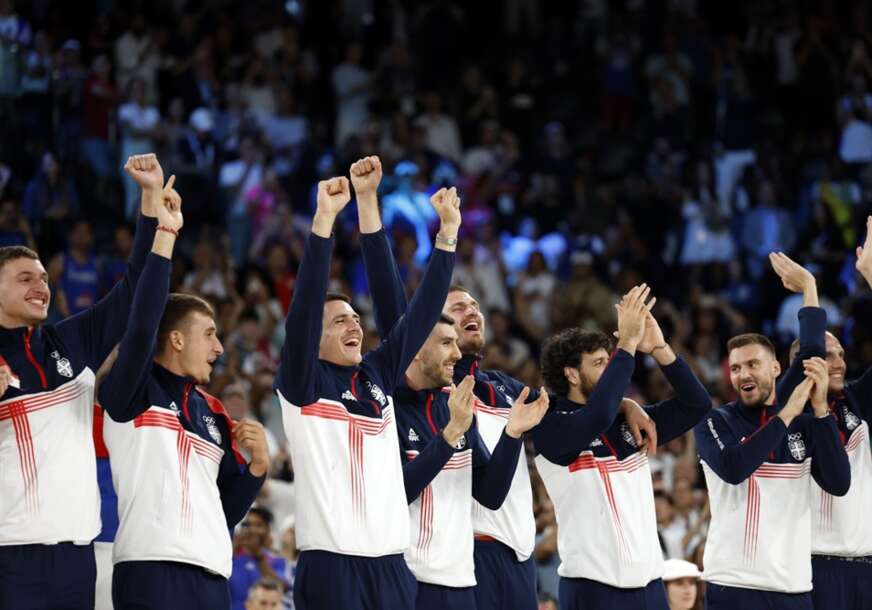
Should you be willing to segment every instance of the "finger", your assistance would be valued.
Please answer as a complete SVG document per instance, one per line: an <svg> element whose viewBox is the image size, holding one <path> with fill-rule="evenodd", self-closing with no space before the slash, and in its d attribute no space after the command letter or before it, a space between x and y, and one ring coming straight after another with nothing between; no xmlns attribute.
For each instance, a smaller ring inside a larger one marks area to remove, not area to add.
<svg viewBox="0 0 872 610"><path fill-rule="evenodd" d="M174 174L169 177L163 191L168 192L172 191L176 180L176 175Z"/></svg>
<svg viewBox="0 0 872 610"><path fill-rule="evenodd" d="M339 178L339 179L340 192L349 192L349 179L343 176Z"/></svg>
<svg viewBox="0 0 872 610"><path fill-rule="evenodd" d="M370 158L372 162L374 170L381 171L382 167L381 162L379 157L375 155L374 155L370 157Z"/></svg>
<svg viewBox="0 0 872 610"><path fill-rule="evenodd" d="M652 309L656 303L657 300L656 297L652 297L650 301L644 306L647 312L649 317L653 318L653 317L650 313Z"/></svg>
<svg viewBox="0 0 872 610"><path fill-rule="evenodd" d="M525 386L521 391L518 396L517 401L521 403L521 404L525 404L526 400L529 395L530 391L529 387Z"/></svg>

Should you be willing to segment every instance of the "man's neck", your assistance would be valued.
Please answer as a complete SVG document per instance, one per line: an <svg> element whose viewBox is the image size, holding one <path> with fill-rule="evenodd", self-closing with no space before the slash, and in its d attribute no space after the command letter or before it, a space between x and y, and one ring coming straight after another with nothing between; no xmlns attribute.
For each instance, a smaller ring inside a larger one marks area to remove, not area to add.
<svg viewBox="0 0 872 610"><path fill-rule="evenodd" d="M578 404L586 404L587 398L584 394L580 389L575 387L571 387L567 395L567 397L569 400Z"/></svg>
<svg viewBox="0 0 872 610"><path fill-rule="evenodd" d="M186 377L186 374L176 359L171 355L161 354L154 357L154 362L175 375L182 377Z"/></svg>

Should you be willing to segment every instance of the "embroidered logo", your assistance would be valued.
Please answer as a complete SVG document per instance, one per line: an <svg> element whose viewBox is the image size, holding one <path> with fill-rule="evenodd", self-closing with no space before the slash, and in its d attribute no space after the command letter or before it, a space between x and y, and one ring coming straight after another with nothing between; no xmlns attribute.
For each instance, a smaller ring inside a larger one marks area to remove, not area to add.
<svg viewBox="0 0 872 610"><path fill-rule="evenodd" d="M852 431L860 425L860 419L846 407L843 407L844 411L844 417L846 424L847 430Z"/></svg>
<svg viewBox="0 0 872 610"><path fill-rule="evenodd" d="M179 415L180 411L179 407L177 405L173 400L169 405L169 409L173 411L174 414Z"/></svg>
<svg viewBox="0 0 872 610"><path fill-rule="evenodd" d="M625 423L621 425L620 429L623 440L628 444L636 448L636 442L631 431L630 430L628 425Z"/></svg>
<svg viewBox="0 0 872 610"><path fill-rule="evenodd" d="M603 446L603 441L599 438L595 438L589 445L589 447L599 447Z"/></svg>
<svg viewBox="0 0 872 610"><path fill-rule="evenodd" d="M806 455L806 448L803 440L802 439L802 435L800 432L788 435L788 449L795 460L800 461L804 460Z"/></svg>
<svg viewBox="0 0 872 610"><path fill-rule="evenodd" d="M343 400L355 401L356 402L357 400L354 396L349 390L345 390L341 396Z"/></svg>
<svg viewBox="0 0 872 610"><path fill-rule="evenodd" d="M415 442L420 441L420 437L419 436L413 428L410 428L409 431L408 436L408 440L411 442Z"/></svg>
<svg viewBox="0 0 872 610"><path fill-rule="evenodd" d="M365 384L373 398L382 406L385 406L386 402L386 397L384 393L377 385L373 384L370 381L366 381Z"/></svg>
<svg viewBox="0 0 872 610"><path fill-rule="evenodd" d="M73 370L70 361L64 357L62 358L59 353L55 349L50 355L52 358L57 360L56 367L59 374L67 378L73 378Z"/></svg>
<svg viewBox="0 0 872 610"><path fill-rule="evenodd" d="M222 436L215 422L214 417L210 416L201 416L204 422L210 435L215 442L220 445L221 444Z"/></svg>

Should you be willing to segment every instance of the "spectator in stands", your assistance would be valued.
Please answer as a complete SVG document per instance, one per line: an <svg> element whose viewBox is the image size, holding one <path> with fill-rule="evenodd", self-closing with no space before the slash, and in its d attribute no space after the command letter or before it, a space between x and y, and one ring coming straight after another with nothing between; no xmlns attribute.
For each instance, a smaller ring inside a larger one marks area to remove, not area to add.
<svg viewBox="0 0 872 610"><path fill-rule="evenodd" d="M231 610L245 610L245 604L250 588L261 579L266 578L281 584L283 590L290 586L290 574L287 561L272 552L272 538L270 532L273 517L271 512L263 508L253 507L240 525L235 541L235 550L233 562L233 570L229 583L231 594Z"/></svg>
<svg viewBox="0 0 872 610"><path fill-rule="evenodd" d="M663 580L666 587L669 610L701 610L701 599L698 595L697 586L702 574L700 570L693 563L680 559L669 559L664 564L664 571Z"/></svg>
<svg viewBox="0 0 872 610"><path fill-rule="evenodd" d="M158 108L148 102L146 83L142 78L132 78L127 85L127 101L118 108L119 127L122 135L121 144L121 158L125 159L134 155L147 153L154 150L159 128L160 116ZM139 191L136 185L130 177L124 175L125 201L124 213L128 220L134 219L139 205Z"/></svg>
<svg viewBox="0 0 872 610"><path fill-rule="evenodd" d="M282 585L274 580L266 579L261 579L251 586L244 604L244 610L283 610L283 596Z"/></svg>

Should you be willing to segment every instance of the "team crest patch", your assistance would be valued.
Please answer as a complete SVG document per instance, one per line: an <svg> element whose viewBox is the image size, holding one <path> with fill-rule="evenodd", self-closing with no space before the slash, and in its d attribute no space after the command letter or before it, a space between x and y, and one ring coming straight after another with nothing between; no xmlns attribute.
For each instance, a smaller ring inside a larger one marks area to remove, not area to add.
<svg viewBox="0 0 872 610"><path fill-rule="evenodd" d="M221 445L222 436L215 422L214 417L210 416L203 416L202 418L212 439L218 444Z"/></svg>
<svg viewBox="0 0 872 610"><path fill-rule="evenodd" d="M847 430L852 431L860 425L860 419L853 413L845 407L844 410L844 417L846 424Z"/></svg>
<svg viewBox="0 0 872 610"><path fill-rule="evenodd" d="M788 434L788 449L795 460L800 461L804 460L806 456L806 448L801 433Z"/></svg>
<svg viewBox="0 0 872 610"><path fill-rule="evenodd" d="M57 360L56 364L57 372L61 375L67 378L73 378L73 370L70 362L67 358L63 357L55 350L50 355L53 359Z"/></svg>

